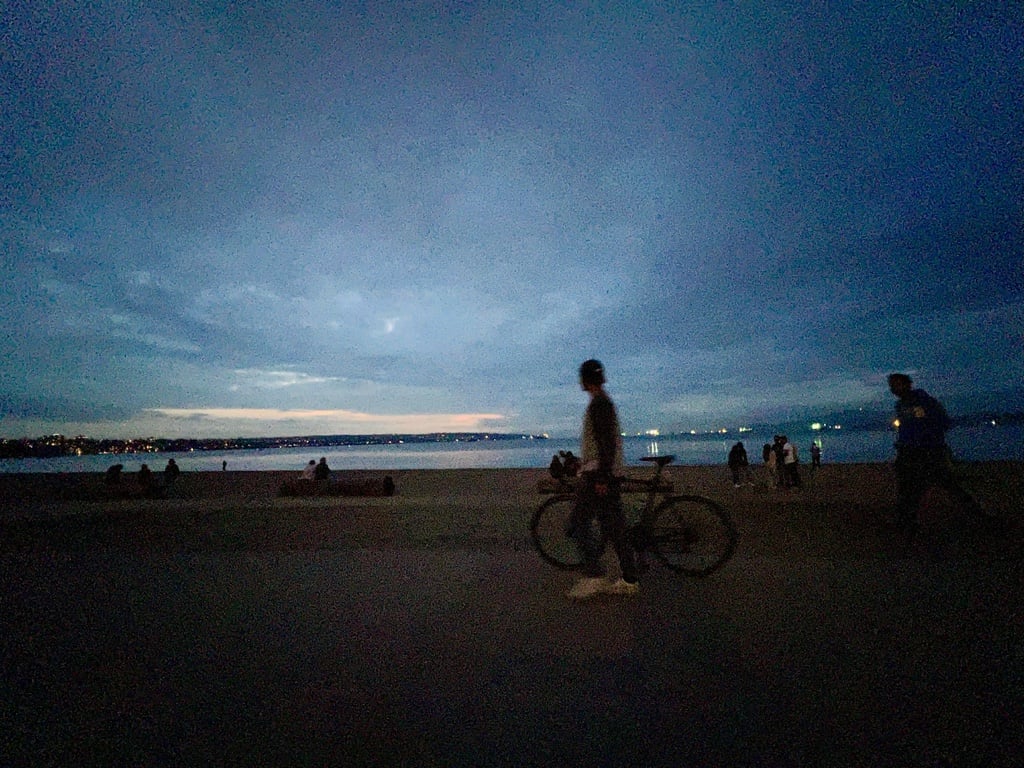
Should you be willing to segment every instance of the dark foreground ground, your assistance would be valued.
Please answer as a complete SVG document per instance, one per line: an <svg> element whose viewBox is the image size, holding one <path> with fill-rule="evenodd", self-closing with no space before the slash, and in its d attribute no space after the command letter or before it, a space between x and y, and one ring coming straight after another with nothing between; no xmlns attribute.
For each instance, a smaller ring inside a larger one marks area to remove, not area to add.
<svg viewBox="0 0 1024 768"><path fill-rule="evenodd" d="M83 505L67 499L33 505L25 489L10 493L0 536L0 764L7 766L89 765L730 766L1020 766L1024 731L1024 624L1021 526L986 532L962 519L940 497L931 501L921 534L909 542L880 525L880 507L888 500L884 467L867 466L824 473L799 494L756 488L735 490L714 471L680 477L688 486L712 493L732 510L741 532L740 548L727 567L705 580L680 577L654 567L638 596L572 604L562 596L574 577L548 568L524 543L525 520L536 501L534 472L399 473L395 498L339 501L200 494L165 500ZM1000 466L999 504L1012 516L1020 511L1021 468Z"/></svg>

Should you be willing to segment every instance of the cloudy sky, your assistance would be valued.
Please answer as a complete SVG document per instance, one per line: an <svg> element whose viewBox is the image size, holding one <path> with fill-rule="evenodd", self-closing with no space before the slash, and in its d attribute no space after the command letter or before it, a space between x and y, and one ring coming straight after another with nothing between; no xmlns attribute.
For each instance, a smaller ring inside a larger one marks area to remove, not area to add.
<svg viewBox="0 0 1024 768"><path fill-rule="evenodd" d="M490 430L572 434L585 404L575 373L588 356L604 360L625 430L676 429L767 420L806 409L832 410L886 402L885 373L909 370L919 385L955 404L1020 389L1024 374L1024 22L1011 3L805 3L355 2L12 2L0 20L0 251L3 261L0 353L0 437L80 433L96 437L272 435Z"/></svg>

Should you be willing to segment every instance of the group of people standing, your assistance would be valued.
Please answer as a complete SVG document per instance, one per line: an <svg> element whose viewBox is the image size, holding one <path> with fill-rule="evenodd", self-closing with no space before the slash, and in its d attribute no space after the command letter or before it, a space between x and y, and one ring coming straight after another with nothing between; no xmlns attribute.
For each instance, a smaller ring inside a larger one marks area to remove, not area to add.
<svg viewBox="0 0 1024 768"><path fill-rule="evenodd" d="M768 482L770 486L782 488L801 488L802 482L799 470L799 455L796 445L785 435L774 435L772 443L765 443L762 452L762 458L768 474ZM749 460L744 444L738 441L730 449L727 460L734 487L739 487L744 484L754 485L754 481L749 465ZM820 466L821 454L819 446L815 443L811 445L812 471Z"/></svg>
<svg viewBox="0 0 1024 768"><path fill-rule="evenodd" d="M799 455L797 447L785 434L773 436L773 442L764 444L762 451L764 462L776 486L780 488L798 488L802 486L801 476L799 470Z"/></svg>

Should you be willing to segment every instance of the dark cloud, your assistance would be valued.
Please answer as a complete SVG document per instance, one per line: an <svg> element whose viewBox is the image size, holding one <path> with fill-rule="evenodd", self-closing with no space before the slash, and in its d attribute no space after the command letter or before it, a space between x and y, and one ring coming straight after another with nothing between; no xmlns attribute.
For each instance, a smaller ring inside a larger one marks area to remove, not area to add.
<svg viewBox="0 0 1024 768"><path fill-rule="evenodd" d="M409 4L266 3L246 6L15 4L4 16L0 86L8 119L0 126L4 173L0 246L4 269L0 382L9 418L82 422L154 408L350 408L369 413L505 413L509 429L544 430L579 409L574 369L585 356L606 358L620 399L645 426L684 427L689 419L762 414L798 403L865 400L890 369L914 367L955 397L967 396L981 370L993 382L1020 380L1024 283L1020 201L1024 196L1024 91L1019 65L1024 28L1000 3L909 8L878 2L847 9L737 5L704 8L477 3L444 11Z"/></svg>
<svg viewBox="0 0 1024 768"><path fill-rule="evenodd" d="M43 396L27 396L7 395L0 403L0 414L4 419L27 420L44 420L58 425L69 422L122 421L130 418L136 413L132 408L114 403L68 399L48 393ZM0 429L6 429L4 421L0 419ZM16 436L23 436L19 431ZM15 424L14 429L19 429Z"/></svg>

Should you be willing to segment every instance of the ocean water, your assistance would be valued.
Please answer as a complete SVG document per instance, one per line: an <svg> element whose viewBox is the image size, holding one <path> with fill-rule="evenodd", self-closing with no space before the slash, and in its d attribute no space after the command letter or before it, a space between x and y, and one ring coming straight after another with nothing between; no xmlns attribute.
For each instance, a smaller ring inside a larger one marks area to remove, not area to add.
<svg viewBox="0 0 1024 768"><path fill-rule="evenodd" d="M225 461L229 470L249 471L270 470L301 470L310 459L326 458L331 469L347 470L511 468L547 467L553 454L566 449L579 454L578 439L530 439L459 443L425 443L360 446L342 446L309 450L297 448L262 450L202 451L183 453L131 454L33 459L0 460L0 472L102 472L114 463L123 463L127 472L134 472L143 462L159 472L172 456L184 471L219 471ZM742 440L753 465L760 465L762 444L771 441L772 435L749 432L714 435L652 437L626 437L624 443L626 464L637 465L641 456L675 454L677 463L689 465L724 464L731 445ZM892 459L893 433L889 430L834 430L815 432L808 430L788 434L798 449L802 463L809 463L811 442L818 441L822 448L822 463L880 462ZM963 460L1024 460L1024 424L955 428L947 436L956 457Z"/></svg>

